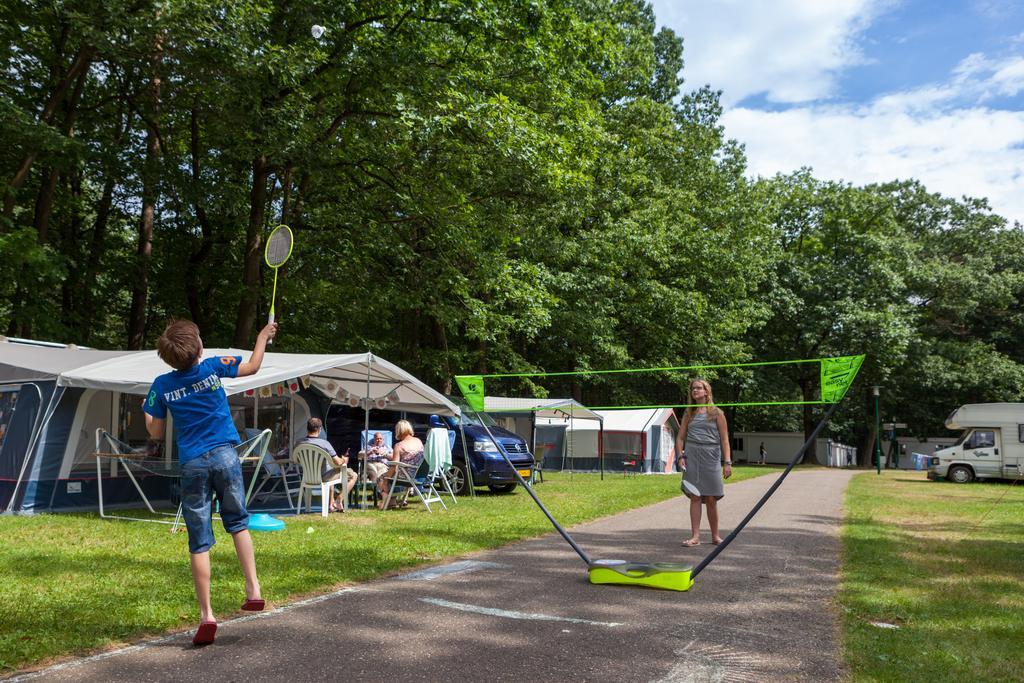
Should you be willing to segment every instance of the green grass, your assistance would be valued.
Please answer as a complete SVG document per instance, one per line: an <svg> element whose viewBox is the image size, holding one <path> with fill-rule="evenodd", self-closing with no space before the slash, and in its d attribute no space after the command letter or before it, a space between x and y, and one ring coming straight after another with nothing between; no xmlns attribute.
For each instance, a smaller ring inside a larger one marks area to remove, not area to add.
<svg viewBox="0 0 1024 683"><path fill-rule="evenodd" d="M170 534L168 525L102 520L92 513L0 518L0 605L0 672L7 672L64 655L81 653L153 634L193 627L198 617L187 559L186 534ZM318 515L282 516L287 527L279 532L254 534L258 567L265 598L276 604L449 557L498 546L551 532L551 526L524 491L509 495L480 494L476 499L462 498L458 505L432 515L414 503L408 510L354 512L323 519ZM606 475L602 482L597 475L545 473L545 482L537 486L538 494L557 519L566 526L679 496L679 477ZM215 523L217 544L212 551L214 609L222 619L237 611L243 597L243 581L228 535ZM774 472L776 469L736 466L731 482Z"/></svg>
<svg viewBox="0 0 1024 683"><path fill-rule="evenodd" d="M879 476L872 472L854 477L847 492L848 517L843 532L844 559L840 600L843 611L844 654L855 681L997 681L1024 680L1021 664L1024 653L1024 485L1004 483L978 483L967 485L927 481L923 472L886 472ZM899 630L887 630L870 625L874 622L898 624Z"/></svg>

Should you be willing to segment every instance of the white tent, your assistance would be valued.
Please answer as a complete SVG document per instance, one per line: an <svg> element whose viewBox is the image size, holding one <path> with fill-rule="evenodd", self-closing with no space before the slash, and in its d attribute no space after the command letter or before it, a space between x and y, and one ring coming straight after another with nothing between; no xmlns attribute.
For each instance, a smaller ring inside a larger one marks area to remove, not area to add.
<svg viewBox="0 0 1024 683"><path fill-rule="evenodd" d="M260 371L253 376L223 380L225 391L229 396L302 377L310 377L314 385L327 395L347 399L353 396L374 399L387 399L386 405L393 410L428 411L453 416L459 414L459 409L445 397L399 367L370 353L341 355L277 353L267 352L264 357ZM152 351L141 351L112 358L62 372L57 381L58 386L109 390L128 394L145 395L156 376L168 371L168 366ZM240 356L246 361L252 352L233 349L205 349L204 356Z"/></svg>
<svg viewBox="0 0 1024 683"><path fill-rule="evenodd" d="M591 411L601 420L574 420L571 425L566 424L562 451L566 456L566 466L571 469L582 470L596 469L600 464L599 457L603 457L603 468L608 469L621 469L623 461L640 460L644 472L672 472L672 450L679 423L671 408L655 409L611 410ZM540 432L547 439L558 438L545 429Z"/></svg>
<svg viewBox="0 0 1024 683"><path fill-rule="evenodd" d="M563 398L516 398L492 396L484 396L484 411L490 413L529 413L538 418L544 418L555 420L581 419L602 421L603 417L599 413L592 411L573 399Z"/></svg>
<svg viewBox="0 0 1024 683"><path fill-rule="evenodd" d="M169 370L154 351L120 352L89 351L75 348L42 348L0 343L0 382L23 394L26 386L39 396L24 440L7 439L3 453L10 456L10 472L17 477L12 490L4 494L8 510L35 510L89 506L91 483L81 460L94 448L89 444L97 427L114 431L128 409L134 409L140 402L126 397L145 395L155 377ZM294 399L309 385L327 398L358 407L458 415L460 410L445 397L394 364L370 354L294 354L267 352L260 371L251 377L224 380L225 393L249 405L259 403L260 388L274 387L278 397L290 396L293 409L288 410L288 434L303 433L301 425L316 407ZM251 352L231 349L206 349L203 355L238 355L247 360ZM16 442L24 445L9 454ZM19 401L19 409L27 407L27 401ZM245 399L248 391L253 397L251 404ZM251 412L254 423L258 411Z"/></svg>

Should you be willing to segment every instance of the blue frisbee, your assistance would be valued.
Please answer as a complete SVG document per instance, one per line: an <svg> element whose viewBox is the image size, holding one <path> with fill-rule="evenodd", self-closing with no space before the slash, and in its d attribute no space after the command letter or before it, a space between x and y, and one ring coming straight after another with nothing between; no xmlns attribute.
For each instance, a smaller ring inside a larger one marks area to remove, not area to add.
<svg viewBox="0 0 1024 683"><path fill-rule="evenodd" d="M253 531L265 531L267 532L281 530L285 528L285 523L281 520L274 517L266 513L254 513L250 515L249 524L249 529Z"/></svg>

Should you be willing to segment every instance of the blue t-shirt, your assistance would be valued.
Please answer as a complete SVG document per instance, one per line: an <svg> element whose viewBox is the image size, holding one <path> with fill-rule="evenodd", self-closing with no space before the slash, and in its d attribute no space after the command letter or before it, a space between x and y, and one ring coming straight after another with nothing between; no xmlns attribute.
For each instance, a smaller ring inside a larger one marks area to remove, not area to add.
<svg viewBox="0 0 1024 683"><path fill-rule="evenodd" d="M226 395L221 382L222 377L236 377L242 358L235 356L219 356L204 360L184 371L177 370L158 376L152 385L144 405L145 412L156 418L165 419L169 408L174 419L180 463L185 463L220 445L235 445L239 443L238 433L231 417Z"/></svg>

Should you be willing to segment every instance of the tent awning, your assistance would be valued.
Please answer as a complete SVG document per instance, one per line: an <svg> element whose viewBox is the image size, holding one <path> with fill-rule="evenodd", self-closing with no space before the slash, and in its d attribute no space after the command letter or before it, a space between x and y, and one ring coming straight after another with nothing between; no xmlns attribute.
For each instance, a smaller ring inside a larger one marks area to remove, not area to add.
<svg viewBox="0 0 1024 683"><path fill-rule="evenodd" d="M332 397L352 396L371 399L371 408L375 399L388 399L386 405L389 410L429 411L447 415L459 415L459 409L441 394L397 366L372 354L312 354L266 353L259 372L247 377L224 380L223 385L228 396L307 376L320 391ZM57 382L59 386L99 389L145 396L156 377L168 371L168 366L152 351L138 351L61 372ZM205 349L204 357L234 355L247 359L252 352L233 349Z"/></svg>
<svg viewBox="0 0 1024 683"><path fill-rule="evenodd" d="M518 398L491 396L484 396L484 411L490 413L532 413L538 418L565 420L574 419L603 421L604 417L598 413L587 408L573 399L563 398Z"/></svg>

